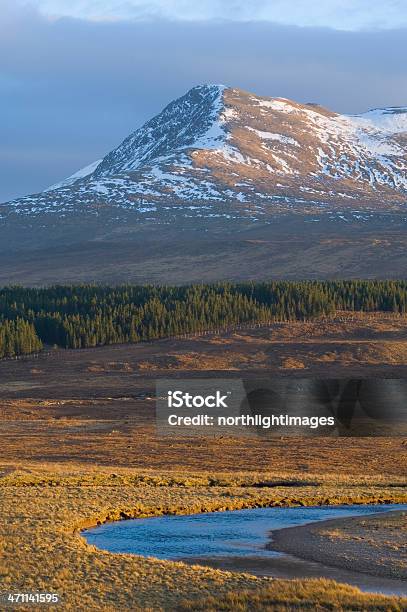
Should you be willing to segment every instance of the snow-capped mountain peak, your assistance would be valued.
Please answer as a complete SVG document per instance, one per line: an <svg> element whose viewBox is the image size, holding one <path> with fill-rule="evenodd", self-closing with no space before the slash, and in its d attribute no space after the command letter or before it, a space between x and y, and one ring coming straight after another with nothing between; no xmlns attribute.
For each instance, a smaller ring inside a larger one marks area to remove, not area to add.
<svg viewBox="0 0 407 612"><path fill-rule="evenodd" d="M4 206L5 215L51 215L63 218L75 214L98 214L102 209L118 219L122 210L133 213L142 221L146 219L169 224L180 218L243 218L249 221L267 220L271 216L288 211L336 215L345 213L358 217L378 211L404 207L407 202L407 107L376 109L357 115L341 115L314 104L302 104L283 98L266 98L222 85L198 85L165 107L163 111L135 131L108 155L42 193L16 200Z"/></svg>
<svg viewBox="0 0 407 612"><path fill-rule="evenodd" d="M220 118L223 108L223 93L227 87L220 85L200 85L193 88L180 98L172 102L159 114L133 133L108 155L104 159L95 172L95 176L107 176L135 170L142 165L189 147L204 148L213 148L225 138Z"/></svg>

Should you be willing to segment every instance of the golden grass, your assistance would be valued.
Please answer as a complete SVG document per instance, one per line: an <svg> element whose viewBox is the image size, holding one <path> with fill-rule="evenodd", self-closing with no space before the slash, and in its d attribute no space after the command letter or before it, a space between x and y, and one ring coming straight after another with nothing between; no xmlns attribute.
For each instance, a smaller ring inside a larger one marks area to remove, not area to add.
<svg viewBox="0 0 407 612"><path fill-rule="evenodd" d="M329 503L407 502L405 480L397 476L386 485L383 477L338 478L325 475L308 475L302 479L285 474L261 473L202 473L193 474L142 472L118 468L113 471L97 467L57 465L30 465L16 469L10 464L1 464L0 469L0 536L1 547L0 578L2 590L51 591L61 594L63 610L174 610L185 600L195 601L213 597L216 602L228 601L229 593L270 588L270 581L245 574L226 572L204 567L121 554L114 555L87 545L80 533L81 528L110 520L166 514L180 514L264 506L309 505ZM272 588L278 589L282 599L285 588L289 597L298 597L296 583L273 581ZM307 583L308 600L316 604L321 596L319 581Z"/></svg>
<svg viewBox="0 0 407 612"><path fill-rule="evenodd" d="M262 436L237 438L230 436L219 437L171 438L158 436L155 425L154 388L142 384L137 389L146 398L120 397L82 398L72 399L50 397L0 400L0 461L15 465L51 462L82 463L85 456L87 464L129 467L143 471L154 469L161 473L176 469L186 472L271 472L302 476L306 474L339 474L345 478L351 475L386 476L391 479L407 472L406 441L401 438L384 438L316 437L312 439L287 436L267 438Z"/></svg>
<svg viewBox="0 0 407 612"><path fill-rule="evenodd" d="M106 347L91 354L78 352L64 360L42 361L40 370L24 363L2 363L2 393L35 391L37 398L4 399L0 404L0 592L11 590L59 592L62 600L61 610L405 610L407 601L363 594L354 588L324 580L294 581L260 579L250 575L127 555L113 555L87 545L79 529L116 519L270 506L407 502L405 442L400 438L320 439L198 439L157 439L151 405L152 384L139 384L136 390L149 396L145 399L131 399L127 380L137 383L134 373L148 369L187 371L192 369L269 368L274 364L276 370L310 368L325 375L331 367L344 374L357 366L407 364L407 318L363 315L348 317L341 314L339 320L273 326L272 330L256 330L185 341L169 341L135 347ZM402 547L400 525L395 522L392 534L379 535L371 521L363 536L368 545L385 545L391 555L392 546ZM359 543L360 533L350 525L320 537L335 543ZM105 397L93 399L95 388L104 390Z"/></svg>
<svg viewBox="0 0 407 612"><path fill-rule="evenodd" d="M286 612L296 610L330 610L335 611L349 610L362 612L366 611L401 612L405 610L406 600L399 598L390 598L386 596L365 594L357 588L323 579L315 579L311 580L276 580L266 587L255 591L231 592L219 597L211 596L203 600L193 600L183 601L176 609L180 612L186 612L192 610L199 612L219 612L223 611L240 612L248 611L265 612Z"/></svg>

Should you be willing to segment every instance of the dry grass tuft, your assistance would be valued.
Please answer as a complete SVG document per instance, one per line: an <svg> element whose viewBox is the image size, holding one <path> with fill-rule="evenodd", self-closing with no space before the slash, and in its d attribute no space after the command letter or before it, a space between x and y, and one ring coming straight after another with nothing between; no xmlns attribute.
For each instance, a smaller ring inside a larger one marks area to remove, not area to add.
<svg viewBox="0 0 407 612"><path fill-rule="evenodd" d="M255 591L231 592L219 597L210 596L205 599L183 601L176 609L179 612L185 612L193 610L197 612L219 612L223 611L240 612L280 612L314 610L321 611L325 610L369 612L401 612L406 609L407 600L379 595L370 595L363 593L357 588L323 579L317 580L282 580L274 581L268 586Z"/></svg>

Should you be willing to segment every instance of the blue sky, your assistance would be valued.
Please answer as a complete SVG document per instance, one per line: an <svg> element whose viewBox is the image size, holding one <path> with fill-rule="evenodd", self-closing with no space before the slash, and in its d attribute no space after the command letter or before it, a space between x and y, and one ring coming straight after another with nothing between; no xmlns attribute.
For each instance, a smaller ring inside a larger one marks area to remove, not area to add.
<svg viewBox="0 0 407 612"><path fill-rule="evenodd" d="M334 0L321 2L278 0L205 0L196 1L131 0L0 0L0 201L41 190L106 154L133 130L159 111L170 101L198 83L215 82L242 88L258 94L291 98L303 102L317 102L339 112L356 113L378 106L407 105L407 3L399 1Z"/></svg>

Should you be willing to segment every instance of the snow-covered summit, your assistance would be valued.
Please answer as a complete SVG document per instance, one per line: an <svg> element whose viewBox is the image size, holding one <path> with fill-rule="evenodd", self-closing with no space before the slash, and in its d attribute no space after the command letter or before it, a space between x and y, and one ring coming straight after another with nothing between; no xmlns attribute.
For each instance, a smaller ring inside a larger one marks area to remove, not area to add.
<svg viewBox="0 0 407 612"><path fill-rule="evenodd" d="M133 133L108 155L104 159L95 172L95 176L105 176L134 170L151 161L182 150L189 147L212 148L224 139L224 134L219 118L223 108L223 92L227 88L223 85L200 85L191 89L183 96L170 103L162 112Z"/></svg>
<svg viewBox="0 0 407 612"><path fill-rule="evenodd" d="M283 98L266 98L222 85L209 84L195 86L183 96L173 101L160 113L131 134L109 154L43 193L25 197L7 204L10 214L66 216L83 213L99 214L99 210L132 211L142 219L173 222L180 216L201 218L222 216L258 220L284 211L317 210L337 211L366 209L373 210L405 205L407 201L407 107L375 109L359 115L340 115L315 104L302 104Z"/></svg>

